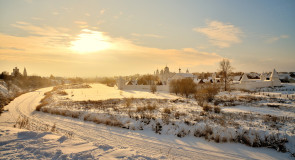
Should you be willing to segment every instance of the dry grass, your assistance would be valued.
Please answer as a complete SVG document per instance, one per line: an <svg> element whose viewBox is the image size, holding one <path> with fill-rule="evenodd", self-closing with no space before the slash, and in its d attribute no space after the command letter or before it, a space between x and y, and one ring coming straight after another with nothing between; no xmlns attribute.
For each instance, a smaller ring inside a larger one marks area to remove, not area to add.
<svg viewBox="0 0 295 160"><path fill-rule="evenodd" d="M14 126L15 127L17 127L21 129L24 128L28 128L29 126L29 119L27 117L19 116Z"/></svg>
<svg viewBox="0 0 295 160"><path fill-rule="evenodd" d="M155 104L152 105L148 104L147 106L147 110L151 111L155 111L157 109L157 105Z"/></svg>
<svg viewBox="0 0 295 160"><path fill-rule="evenodd" d="M217 106L214 106L214 112L216 113L220 113L221 112L221 108Z"/></svg>
<svg viewBox="0 0 295 160"><path fill-rule="evenodd" d="M63 96L68 95L68 93L64 91L58 91L57 94Z"/></svg>
<svg viewBox="0 0 295 160"><path fill-rule="evenodd" d="M57 90L57 87L54 87L52 90L44 93L45 96L41 99L40 103L36 108L35 110L37 111L41 111L42 107L43 107L49 104L49 102L53 94L53 92Z"/></svg>
<svg viewBox="0 0 295 160"><path fill-rule="evenodd" d="M276 116L268 115L264 115L263 118L264 122L267 123L273 123L271 122L275 123L280 119Z"/></svg>
<svg viewBox="0 0 295 160"><path fill-rule="evenodd" d="M181 115L183 117L187 116L187 114L183 112L176 111L174 114L175 119L180 119Z"/></svg>
<svg viewBox="0 0 295 160"><path fill-rule="evenodd" d="M134 100L134 98L132 97L130 98L126 98L124 99L125 103L126 108L127 107L131 107L131 105Z"/></svg>
<svg viewBox="0 0 295 160"><path fill-rule="evenodd" d="M42 107L46 106L47 104L48 106L48 102L44 102L40 104L36 107L36 111L40 111Z"/></svg>
<svg viewBox="0 0 295 160"><path fill-rule="evenodd" d="M210 105L206 104L207 105L203 105L202 109L203 107L203 111L207 112L212 111L212 107Z"/></svg>
<svg viewBox="0 0 295 160"><path fill-rule="evenodd" d="M164 108L163 113L167 114L171 114L171 110L168 108Z"/></svg>

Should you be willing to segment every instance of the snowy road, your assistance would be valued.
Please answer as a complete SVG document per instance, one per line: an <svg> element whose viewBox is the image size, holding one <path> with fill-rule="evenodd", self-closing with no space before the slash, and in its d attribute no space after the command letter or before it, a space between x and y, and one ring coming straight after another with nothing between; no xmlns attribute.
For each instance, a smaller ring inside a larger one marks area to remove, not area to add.
<svg viewBox="0 0 295 160"><path fill-rule="evenodd" d="M135 131L119 128L96 124L91 122L85 122L81 120L34 111L39 102L42 98L45 92L51 90L51 88L45 88L37 91L24 94L17 98L4 108L9 110L9 111L0 116L0 126L12 126L20 115L27 116L32 121L52 126L55 123L58 129L69 132L73 132L74 137L77 137L86 141L103 146L108 146L111 148L116 148L127 152L134 151L138 154L157 159L163 158L174 159L254 159L290 159L289 154L277 152L273 149L261 148L252 148L241 144L231 143L220 143L208 142L202 138L197 138L189 136L184 138L177 138L176 136L168 135L158 135L151 131ZM97 155L102 159L105 157Z"/></svg>

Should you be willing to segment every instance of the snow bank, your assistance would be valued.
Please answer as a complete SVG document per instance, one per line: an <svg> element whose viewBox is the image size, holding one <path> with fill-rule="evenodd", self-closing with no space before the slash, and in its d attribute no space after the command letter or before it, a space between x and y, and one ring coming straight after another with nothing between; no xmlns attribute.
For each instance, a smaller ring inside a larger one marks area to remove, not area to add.
<svg viewBox="0 0 295 160"><path fill-rule="evenodd" d="M0 132L0 145L1 159L66 159L124 159L157 159L152 157L138 154L133 150L129 148L119 148L115 146L111 146L104 144L99 144L85 141L78 138L69 138L62 136L49 132L43 132L31 131L20 129L8 127L1 127Z"/></svg>

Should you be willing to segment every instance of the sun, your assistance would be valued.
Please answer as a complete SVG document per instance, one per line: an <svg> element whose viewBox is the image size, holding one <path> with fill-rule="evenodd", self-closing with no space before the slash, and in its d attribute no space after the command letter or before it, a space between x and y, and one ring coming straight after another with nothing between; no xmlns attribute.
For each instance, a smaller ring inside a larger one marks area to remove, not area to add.
<svg viewBox="0 0 295 160"><path fill-rule="evenodd" d="M70 49L77 52L82 53L86 53L95 52L103 50L105 50L111 47L111 43L109 41L108 43L108 38L105 36L104 36L102 32L94 31L86 29L83 29L81 34L79 34L77 38L73 41L72 40Z"/></svg>

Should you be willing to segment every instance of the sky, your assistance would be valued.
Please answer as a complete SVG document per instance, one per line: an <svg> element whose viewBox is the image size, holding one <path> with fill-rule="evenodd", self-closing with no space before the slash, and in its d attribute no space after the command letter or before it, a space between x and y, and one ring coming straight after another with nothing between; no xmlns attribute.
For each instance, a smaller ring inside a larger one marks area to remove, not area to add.
<svg viewBox="0 0 295 160"><path fill-rule="evenodd" d="M97 0L47 0L0 0L0 71L12 72L13 68L17 66L22 71L25 66L29 75L54 76L78 77L112 76L153 73L157 69L162 69L167 65L172 72L178 72L178 68L192 72L214 72L218 71L220 61L224 58L230 59L235 72L271 72L274 68L278 71L295 71L295 0L289 0L206 0L160 0L126 0L122 1L108 0L103 1Z"/></svg>

